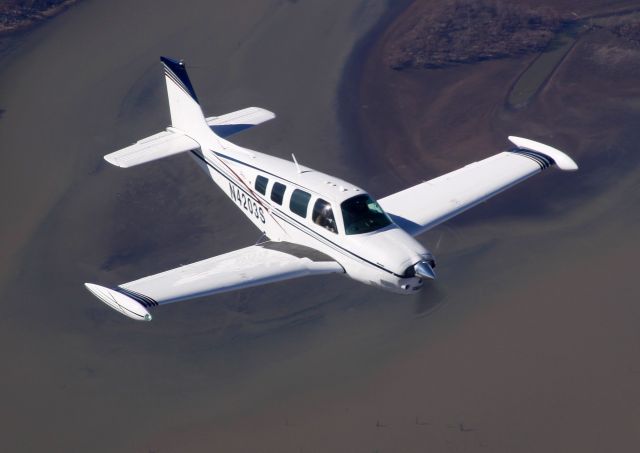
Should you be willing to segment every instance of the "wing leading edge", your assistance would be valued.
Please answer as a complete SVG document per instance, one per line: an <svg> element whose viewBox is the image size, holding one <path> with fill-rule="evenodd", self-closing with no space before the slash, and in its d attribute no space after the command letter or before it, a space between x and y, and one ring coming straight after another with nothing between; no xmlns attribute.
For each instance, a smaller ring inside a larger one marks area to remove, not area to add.
<svg viewBox="0 0 640 453"><path fill-rule="evenodd" d="M381 206L399 226L414 236L418 235L434 227L555 164L562 170L569 171L577 170L577 165L568 155L556 149L534 141L517 137L508 137L517 147L482 160L475 162L455 171L388 196L378 200Z"/></svg>
<svg viewBox="0 0 640 453"><path fill-rule="evenodd" d="M148 309L155 306L204 296L306 276L345 272L343 268L329 257L309 248L287 243L265 242L177 268L120 285L113 289L87 283L85 285L95 296L115 310L133 319L151 321L151 316Z"/></svg>

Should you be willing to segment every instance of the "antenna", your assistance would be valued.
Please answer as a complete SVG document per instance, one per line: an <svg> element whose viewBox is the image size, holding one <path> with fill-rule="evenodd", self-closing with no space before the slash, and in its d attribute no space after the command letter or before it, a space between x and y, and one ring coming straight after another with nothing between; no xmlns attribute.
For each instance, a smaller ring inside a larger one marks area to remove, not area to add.
<svg viewBox="0 0 640 453"><path fill-rule="evenodd" d="M292 157L294 162L296 166L296 168L298 173L301 174L302 172L296 158L294 154L292 152Z"/></svg>

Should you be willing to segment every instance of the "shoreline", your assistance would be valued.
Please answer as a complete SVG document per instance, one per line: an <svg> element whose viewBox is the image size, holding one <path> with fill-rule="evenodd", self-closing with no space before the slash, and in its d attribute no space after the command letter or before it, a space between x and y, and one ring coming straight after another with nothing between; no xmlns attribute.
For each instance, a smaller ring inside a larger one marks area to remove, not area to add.
<svg viewBox="0 0 640 453"><path fill-rule="evenodd" d="M8 60L11 56L19 53L22 43L28 40L29 35L35 32L41 27L58 17L82 0L65 0L63 3L40 13L38 16L31 16L18 22L14 26L8 27L0 28L0 61ZM0 121L2 121L3 106L0 104Z"/></svg>
<svg viewBox="0 0 640 453"><path fill-rule="evenodd" d="M376 24L357 41L345 63L337 90L337 118L342 127L340 135L350 153L344 156L346 164L351 168L356 170L355 177L359 180L367 180L367 175L361 172L358 160L365 144L359 126L359 119L361 107L361 95L359 91L359 86L363 76L363 71L373 49L392 24L413 4L414 0L403 0L396 2L389 2L386 10L380 17ZM379 163L369 161L368 165L374 165L376 169L380 171Z"/></svg>

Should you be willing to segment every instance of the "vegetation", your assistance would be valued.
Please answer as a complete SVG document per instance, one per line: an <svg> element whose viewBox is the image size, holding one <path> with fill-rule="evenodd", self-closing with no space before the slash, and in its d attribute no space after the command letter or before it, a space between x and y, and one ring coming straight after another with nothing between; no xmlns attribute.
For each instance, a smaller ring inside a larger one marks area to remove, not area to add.
<svg viewBox="0 0 640 453"><path fill-rule="evenodd" d="M56 14L68 5L76 0L0 0L0 32L8 32L20 29L30 25L38 21Z"/></svg>
<svg viewBox="0 0 640 453"><path fill-rule="evenodd" d="M418 3L412 12L414 16L407 21L403 21L403 27L394 31L384 50L385 62L394 69L415 68L437 68L454 64L467 63L483 60L500 58L540 51L546 48L558 30L569 21L550 8L533 8L498 0L449 0L435 6Z"/></svg>
<svg viewBox="0 0 640 453"><path fill-rule="evenodd" d="M633 20L624 21L611 26L610 30L616 35L636 45L640 45L640 19L631 19Z"/></svg>

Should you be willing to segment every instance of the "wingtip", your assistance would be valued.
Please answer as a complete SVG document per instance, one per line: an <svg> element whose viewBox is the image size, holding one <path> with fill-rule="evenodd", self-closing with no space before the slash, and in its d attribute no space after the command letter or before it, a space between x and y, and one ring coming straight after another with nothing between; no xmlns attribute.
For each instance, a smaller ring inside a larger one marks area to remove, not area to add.
<svg viewBox="0 0 640 453"><path fill-rule="evenodd" d="M108 155L103 156L104 160L110 164L115 166L119 166L116 159L115 160L111 154L110 154Z"/></svg>
<svg viewBox="0 0 640 453"><path fill-rule="evenodd" d="M579 168L576 162L567 154L557 149L545 144L521 137L513 136L508 136L509 141L510 141L519 148L528 150L540 153L552 159L560 170L567 171L575 171Z"/></svg>
<svg viewBox="0 0 640 453"><path fill-rule="evenodd" d="M126 295L106 287L91 283L84 283L85 288L101 301L116 311L132 319L139 321L151 321L153 316L138 302Z"/></svg>

